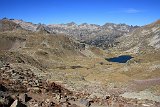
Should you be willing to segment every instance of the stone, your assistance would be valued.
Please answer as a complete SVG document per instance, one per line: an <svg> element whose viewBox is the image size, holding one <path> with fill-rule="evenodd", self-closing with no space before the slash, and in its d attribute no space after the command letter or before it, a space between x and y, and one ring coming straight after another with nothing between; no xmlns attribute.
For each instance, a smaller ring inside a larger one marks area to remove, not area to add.
<svg viewBox="0 0 160 107"><path fill-rule="evenodd" d="M28 107L26 105L16 99L12 104L10 107Z"/></svg>
<svg viewBox="0 0 160 107"><path fill-rule="evenodd" d="M68 104L66 103L64 103L60 106L63 107L68 107Z"/></svg>
<svg viewBox="0 0 160 107"><path fill-rule="evenodd" d="M0 91L4 91L3 92L7 91L7 89L4 85L0 84Z"/></svg>
<svg viewBox="0 0 160 107"><path fill-rule="evenodd" d="M87 107L90 107L91 106L91 102L90 102L86 99L80 99L79 103L80 101L80 105L81 104Z"/></svg>
<svg viewBox="0 0 160 107"><path fill-rule="evenodd" d="M41 91L42 90L38 87L33 87L31 88L27 88L27 90L32 92L35 93L40 93Z"/></svg>
<svg viewBox="0 0 160 107"><path fill-rule="evenodd" d="M0 107L4 105L6 102L4 98L0 97Z"/></svg>
<svg viewBox="0 0 160 107"><path fill-rule="evenodd" d="M38 104L35 104L34 107L38 107Z"/></svg>
<svg viewBox="0 0 160 107"><path fill-rule="evenodd" d="M61 102L63 103L67 101L67 99L65 98L61 98L60 101Z"/></svg>
<svg viewBox="0 0 160 107"><path fill-rule="evenodd" d="M15 100L10 107L17 107L18 103L18 100Z"/></svg>
<svg viewBox="0 0 160 107"><path fill-rule="evenodd" d="M25 103L32 99L33 98L29 97L25 92L25 94L21 94L19 97L20 100L24 103Z"/></svg>
<svg viewBox="0 0 160 107"><path fill-rule="evenodd" d="M0 91L0 107L3 106L1 107L10 106L14 101L14 100L10 95L10 94L6 92Z"/></svg>
<svg viewBox="0 0 160 107"><path fill-rule="evenodd" d="M51 100L50 102L50 99L46 99L45 102L45 104L50 104Z"/></svg>
<svg viewBox="0 0 160 107"><path fill-rule="evenodd" d="M50 102L49 107L54 107L55 105L55 103L54 102Z"/></svg>
<svg viewBox="0 0 160 107"><path fill-rule="evenodd" d="M3 64L1 60L0 62L0 68L4 67L3 66Z"/></svg>
<svg viewBox="0 0 160 107"><path fill-rule="evenodd" d="M75 104L73 104L69 107L80 107Z"/></svg>
<svg viewBox="0 0 160 107"><path fill-rule="evenodd" d="M55 99L60 100L61 98L60 94L56 94Z"/></svg>
<svg viewBox="0 0 160 107"><path fill-rule="evenodd" d="M97 98L103 98L105 96L103 94L97 93L93 93L88 97L92 99Z"/></svg>

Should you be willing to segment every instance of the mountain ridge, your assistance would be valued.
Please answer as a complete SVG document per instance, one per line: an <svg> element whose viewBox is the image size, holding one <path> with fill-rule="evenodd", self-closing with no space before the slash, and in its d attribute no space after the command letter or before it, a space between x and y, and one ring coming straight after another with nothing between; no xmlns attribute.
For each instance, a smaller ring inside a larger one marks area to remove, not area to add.
<svg viewBox="0 0 160 107"><path fill-rule="evenodd" d="M103 49L108 49L117 46L119 43L119 39L122 38L125 40L126 35L132 35L132 32L141 32L140 28L141 29L155 29L159 27L160 20L158 20L150 24L144 26L138 27L140 26L131 26L124 24L105 23L104 25L100 26L101 25L83 23L78 25L74 22L72 22L64 24L52 24L48 25L42 24L34 24L30 22L26 22L22 20L13 19L9 19L5 18L0 21L7 20L17 24L17 26L18 26L26 30L36 32L56 34L56 33L59 34L60 33L72 38L80 42L99 47ZM150 44L151 46L154 45L153 41ZM160 46L156 45L157 48ZM149 32L154 32L153 30ZM143 35L142 33L138 35ZM158 44L158 41L157 42Z"/></svg>
<svg viewBox="0 0 160 107"><path fill-rule="evenodd" d="M43 26L43 30L44 30L49 33L61 33L71 37L74 39L78 40L78 41L86 43L90 45L93 45L97 47L102 47L100 48L106 49L115 44L115 39L116 39L132 31L137 28L139 28L139 26L132 26L124 24L123 24L105 23L104 25L100 26L101 25L91 24L84 23L77 25L76 23L72 22L64 24L52 24L48 25L42 24L34 24L30 22L26 22L22 20L12 19L7 19L9 20L13 22L14 22L19 25L24 29L29 30L35 32L40 30L36 29L39 28L41 25L41 29ZM102 43L98 42L101 41ZM100 39L104 38L103 39L103 40ZM107 40L107 44L106 42Z"/></svg>
<svg viewBox="0 0 160 107"><path fill-rule="evenodd" d="M158 20L154 22L145 26L141 27L138 29L137 29L133 32L131 32L124 36L119 38L119 39L116 40L120 43L118 47L122 49L124 51L128 50L132 50L136 49L134 50L138 52L141 51L145 51L149 52L151 50L156 50L160 49L160 20Z"/></svg>

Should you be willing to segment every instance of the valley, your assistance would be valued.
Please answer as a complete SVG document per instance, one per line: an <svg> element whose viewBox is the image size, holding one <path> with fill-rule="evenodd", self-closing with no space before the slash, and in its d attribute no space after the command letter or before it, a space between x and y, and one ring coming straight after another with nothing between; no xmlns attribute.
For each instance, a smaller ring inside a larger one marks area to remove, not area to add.
<svg viewBox="0 0 160 107"><path fill-rule="evenodd" d="M123 24L116 25L112 24L106 24L103 26L83 24L78 26L74 23L59 25L38 25L14 19L2 19L0 22L0 64L1 70L0 88L2 93L7 93L9 96L17 96L17 92L21 94L27 93L27 95L32 97L31 101L23 103L28 107L43 107L52 106L51 101L57 107L131 107L156 107L160 106L160 46L160 22L159 20L148 25L139 27L137 26L130 26ZM106 60L106 59L129 54L132 58L124 63L112 62ZM3 94L1 97L0 105L5 105L4 107L10 107L11 104L4 104L8 101L2 101ZM1 87L5 87L8 88L4 91ZM36 102L32 100L36 98ZM62 95L62 98L58 95ZM11 98L16 99L16 97Z"/></svg>

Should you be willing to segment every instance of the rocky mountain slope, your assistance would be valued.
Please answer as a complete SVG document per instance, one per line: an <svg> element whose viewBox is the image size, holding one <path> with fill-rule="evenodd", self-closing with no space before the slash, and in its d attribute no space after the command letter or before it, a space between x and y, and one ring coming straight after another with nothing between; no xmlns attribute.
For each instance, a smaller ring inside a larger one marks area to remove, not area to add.
<svg viewBox="0 0 160 107"><path fill-rule="evenodd" d="M93 45L105 49L109 47L113 47L113 45L117 44L115 43L115 39L122 36L127 33L132 31L137 28L139 27L137 26L130 26L125 24L121 24L107 23L101 26L99 25L93 24L89 24L85 23L78 25L77 24L73 22L65 24L53 24L49 25L33 24L29 22L25 22L21 20L17 20L13 19L12 21L20 25L22 28L33 31L37 31L40 25L48 32L53 33L62 33L67 35L75 39L81 41L79 42L84 42L90 45Z"/></svg>
<svg viewBox="0 0 160 107"><path fill-rule="evenodd" d="M117 40L117 41L119 44L117 47L122 50L125 51L130 51L134 53L147 52L145 53L153 52L153 50L157 50L157 52L160 48L160 20L157 20L157 21L148 25L147 25L135 30L134 32L129 33L122 37Z"/></svg>

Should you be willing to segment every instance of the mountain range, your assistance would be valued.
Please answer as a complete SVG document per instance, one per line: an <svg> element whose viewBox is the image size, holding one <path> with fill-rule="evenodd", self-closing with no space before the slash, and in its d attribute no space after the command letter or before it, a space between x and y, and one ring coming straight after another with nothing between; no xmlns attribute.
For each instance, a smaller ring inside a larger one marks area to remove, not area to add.
<svg viewBox="0 0 160 107"><path fill-rule="evenodd" d="M157 22L150 24L152 25L144 26L135 26L123 24L121 24L107 23L101 26L100 25L83 23L84 24L77 25L77 24L73 22L65 24L52 24L48 25L40 24L34 24L30 22L26 22L22 20L10 19L10 20L14 22L20 26L24 29L32 31L41 31L39 30L45 31L49 33L61 33L66 35L82 43L84 43L105 49L116 46L119 42L119 38L122 37L122 39L127 38L131 40L126 40L127 42L131 42L129 41L138 37L134 37L137 35L159 35L159 26L156 24L159 24L159 21L155 21ZM158 38L157 43L160 43L159 42L158 36L151 38L152 43L150 43L150 46L154 46L156 45L156 48L159 48L158 44L158 45L154 44L155 39ZM143 38L142 36L141 38ZM132 40L134 41L136 40ZM146 33L147 31L147 34ZM138 34L139 33L141 34Z"/></svg>
<svg viewBox="0 0 160 107"><path fill-rule="evenodd" d="M77 24L73 22L65 24L52 24L48 25L40 24L34 24L30 22L26 22L22 20L18 20L12 19L10 20L12 21L19 25L24 29L32 31L39 31L43 26L43 30L44 30L49 33L62 33L71 37L81 42L87 43L87 44L96 46L105 49L114 45L115 44L115 39L129 32L130 32L139 27L140 26L130 26L125 24L121 24L107 23L101 26L99 25L93 24L89 24L85 23L78 25Z"/></svg>

